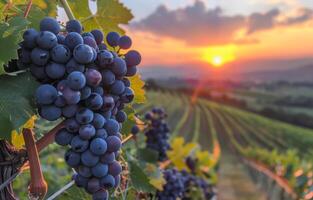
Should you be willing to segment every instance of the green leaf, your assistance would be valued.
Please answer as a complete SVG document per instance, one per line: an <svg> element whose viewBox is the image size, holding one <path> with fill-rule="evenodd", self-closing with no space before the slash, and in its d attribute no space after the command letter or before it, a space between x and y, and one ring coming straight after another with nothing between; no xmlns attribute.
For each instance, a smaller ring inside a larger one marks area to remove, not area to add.
<svg viewBox="0 0 313 200"><path fill-rule="evenodd" d="M24 73L17 76L1 75L0 78L0 94L1 92L0 101L0 138L7 139L9 142L11 138L11 132L14 130L20 131L18 129L30 119L36 112L35 106L33 104L33 94L38 85L38 84L32 77L29 73Z"/></svg>
<svg viewBox="0 0 313 200"><path fill-rule="evenodd" d="M141 80L141 76L138 74L132 77L129 77L130 83L131 83L131 87L134 91L135 95L133 102L135 104L140 104L145 103L146 100L144 86L145 85L144 81Z"/></svg>
<svg viewBox="0 0 313 200"><path fill-rule="evenodd" d="M140 149L139 148L137 152L138 156L138 159L142 161L152 163L156 163L158 162L158 158L159 156L157 151L150 149L146 148L142 149L144 148Z"/></svg>
<svg viewBox="0 0 313 200"><path fill-rule="evenodd" d="M131 105L129 105L125 107L124 111L127 115L128 117L127 116L127 121L123 123L122 129L121 133L125 135L128 135L130 132L132 128L135 124L136 123L135 118L135 112L133 108L132 109Z"/></svg>
<svg viewBox="0 0 313 200"><path fill-rule="evenodd" d="M22 33L26 30L28 23L28 21L21 17L15 17L11 19L6 23L4 22L0 23L0 71L0 75L4 73L5 72L3 66L5 64L12 59L17 58L17 50L19 47L18 43L21 42L22 38Z"/></svg>
<svg viewBox="0 0 313 200"><path fill-rule="evenodd" d="M131 156L127 156L129 157L128 162L128 164L130 175L131 181L135 189L142 192L153 192L154 190L153 186L150 184L148 176L144 173L143 169L137 164L138 162L130 157Z"/></svg>
<svg viewBox="0 0 313 200"><path fill-rule="evenodd" d="M97 1L97 13L93 15L88 9L88 0L68 0L69 3L76 18L82 21L85 31L89 31L93 29L98 28L107 33L111 31L115 31L122 34L125 32L118 26L121 24L127 24L133 17L129 9L127 8L121 3L117 0L105 0Z"/></svg>

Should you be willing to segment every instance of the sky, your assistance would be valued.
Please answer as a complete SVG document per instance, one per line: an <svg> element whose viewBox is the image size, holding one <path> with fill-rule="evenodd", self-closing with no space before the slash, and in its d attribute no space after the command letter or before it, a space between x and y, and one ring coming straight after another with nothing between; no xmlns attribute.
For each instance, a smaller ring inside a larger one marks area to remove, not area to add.
<svg viewBox="0 0 313 200"><path fill-rule="evenodd" d="M143 61L142 66L146 68L159 67L175 68L182 66L187 66L204 69L224 69L235 71L246 71L289 68L313 62L313 1L309 0L120 0L132 11L134 18L126 28L128 34L133 38L134 48L138 49L143 55Z"/></svg>

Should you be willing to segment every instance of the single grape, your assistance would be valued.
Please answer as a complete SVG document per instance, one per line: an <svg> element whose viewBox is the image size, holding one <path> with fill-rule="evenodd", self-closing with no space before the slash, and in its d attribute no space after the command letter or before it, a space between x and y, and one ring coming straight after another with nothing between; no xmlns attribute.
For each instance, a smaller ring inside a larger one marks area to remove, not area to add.
<svg viewBox="0 0 313 200"><path fill-rule="evenodd" d="M119 38L118 44L121 49L129 49L131 47L132 43L132 41L130 37L126 36L123 36Z"/></svg>
<svg viewBox="0 0 313 200"><path fill-rule="evenodd" d="M86 189L88 193L89 192L91 194L95 193L100 190L100 180L96 178L90 178L92 179L88 179L90 180L88 181Z"/></svg>
<svg viewBox="0 0 313 200"><path fill-rule="evenodd" d="M85 87L81 89L81 100L86 100L89 96L90 98L90 96L92 92L91 93L91 88L89 86L85 86Z"/></svg>
<svg viewBox="0 0 313 200"><path fill-rule="evenodd" d="M87 150L86 151L82 153L81 158L81 160L82 164L83 164L88 167L92 167L96 165L99 161L99 157L91 153L91 151Z"/></svg>
<svg viewBox="0 0 313 200"><path fill-rule="evenodd" d="M120 36L117 32L109 32L106 37L107 42L110 46L114 47L118 46L119 42Z"/></svg>
<svg viewBox="0 0 313 200"><path fill-rule="evenodd" d="M72 104L74 105L68 105L62 108L62 115L67 118L70 118L75 116L78 110L78 105L76 104Z"/></svg>
<svg viewBox="0 0 313 200"><path fill-rule="evenodd" d="M81 139L79 136L75 136L72 140L71 143L71 147L73 150L73 151L81 153L81 152L85 152L88 148L89 144L90 143L86 140Z"/></svg>
<svg viewBox="0 0 313 200"><path fill-rule="evenodd" d="M115 74L110 70L104 69L106 70L102 70L101 75L102 73L102 80L103 84L107 86L112 85L115 81Z"/></svg>
<svg viewBox="0 0 313 200"><path fill-rule="evenodd" d="M100 50L99 54L98 52L97 61L98 65L102 68L104 68L108 65L113 63L113 59L114 59L113 55L110 51L104 50Z"/></svg>
<svg viewBox="0 0 313 200"><path fill-rule="evenodd" d="M106 176L108 173L108 165L100 163L97 164L97 165L91 168L91 173L92 171L93 176L100 178Z"/></svg>
<svg viewBox="0 0 313 200"><path fill-rule="evenodd" d="M117 80L111 85L111 89L110 92L115 95L121 95L125 90L125 86L123 82L124 81L118 80Z"/></svg>
<svg viewBox="0 0 313 200"><path fill-rule="evenodd" d="M76 104L80 101L80 97L81 95L80 91L76 91L71 89L72 88L66 87L62 92L62 94L67 104L72 105Z"/></svg>
<svg viewBox="0 0 313 200"><path fill-rule="evenodd" d="M56 36L60 31L60 26L58 22L53 18L49 17L45 17L45 18L41 20L40 25L40 31L49 31L55 34Z"/></svg>
<svg viewBox="0 0 313 200"><path fill-rule="evenodd" d="M40 32L36 39L36 42L39 47L43 49L47 49L47 50L51 49L56 46L58 42L57 39L56 35L49 31L44 31Z"/></svg>
<svg viewBox="0 0 313 200"><path fill-rule="evenodd" d="M93 126L90 124L85 124L87 125L82 125L79 129L79 134L80 138L86 140L90 140L91 138L95 136L96 131L94 127L95 126Z"/></svg>
<svg viewBox="0 0 313 200"><path fill-rule="evenodd" d="M83 44L79 44L81 45L76 46L73 53L74 57L75 60L79 63L86 64L91 62L94 58L94 53L91 47L87 45Z"/></svg>
<svg viewBox="0 0 313 200"><path fill-rule="evenodd" d="M94 37L96 42L98 43L96 44L101 44L103 42L104 36L102 32L103 31L101 31L97 29L93 30L92 29L91 33Z"/></svg>
<svg viewBox="0 0 313 200"><path fill-rule="evenodd" d="M94 110L98 110L102 107L103 103L103 99L102 99L101 95L100 95L96 93L92 93L88 99L86 101L86 105L89 109Z"/></svg>
<svg viewBox="0 0 313 200"><path fill-rule="evenodd" d="M85 108L81 108L81 110L80 108L76 114L76 119L78 123L82 124L86 124L91 123L94 117L94 113L89 109Z"/></svg>
<svg viewBox="0 0 313 200"><path fill-rule="evenodd" d="M69 74L67 78L68 84L69 87L74 90L79 90L85 87L86 83L86 79L85 75L81 72L77 71L74 71Z"/></svg>
<svg viewBox="0 0 313 200"><path fill-rule="evenodd" d="M94 113L94 117L92 122L93 126L97 129L99 129L103 128L104 124L106 123L106 119L100 114L98 113Z"/></svg>
<svg viewBox="0 0 313 200"><path fill-rule="evenodd" d="M31 28L31 29L26 30L23 35L23 40L24 38L23 45L23 46L27 48L32 49L36 47L36 39L39 34L35 29Z"/></svg>
<svg viewBox="0 0 313 200"><path fill-rule="evenodd" d="M99 129L97 129L96 132L96 137L99 138L105 139L109 136L108 135L105 129L101 128Z"/></svg>
<svg viewBox="0 0 313 200"><path fill-rule="evenodd" d="M78 33L74 32L70 32L70 34L69 32L65 38L65 41L64 42L67 47L71 50L72 50L79 45L83 44L83 40L82 36Z"/></svg>
<svg viewBox="0 0 313 200"><path fill-rule="evenodd" d="M102 80L102 76L100 72L94 69L89 69L85 72L86 80L86 81L89 86L94 87L98 86Z"/></svg>
<svg viewBox="0 0 313 200"><path fill-rule="evenodd" d="M115 156L114 152L106 152L105 154L100 157L100 162L104 163L105 164L109 164L115 161Z"/></svg>
<svg viewBox="0 0 313 200"><path fill-rule="evenodd" d="M87 167L83 165L82 165L78 167L78 174L84 177L89 178L92 176L91 168Z"/></svg>
<svg viewBox="0 0 313 200"><path fill-rule="evenodd" d="M58 63L63 63L63 64L67 62L71 57L71 52L69 48L64 45L59 44L54 47L53 48L51 51L51 56L52 60Z"/></svg>
<svg viewBox="0 0 313 200"><path fill-rule="evenodd" d="M39 66L43 66L43 65L47 64L48 61L50 57L49 53L50 52L39 48L34 48L31 52L31 59L33 63Z"/></svg>
<svg viewBox="0 0 313 200"><path fill-rule="evenodd" d="M131 130L131 132L133 135L137 135L138 134L140 130L138 126L136 125L134 125Z"/></svg>
<svg viewBox="0 0 313 200"><path fill-rule="evenodd" d="M62 129L56 133L55 137L55 141L58 145L65 146L70 144L74 136L73 134L69 132L65 129Z"/></svg>
<svg viewBox="0 0 313 200"><path fill-rule="evenodd" d="M95 192L92 197L93 200L107 200L109 199L109 195L108 191L104 190L100 190L96 192Z"/></svg>
<svg viewBox="0 0 313 200"><path fill-rule="evenodd" d="M68 165L72 167L76 167L78 166L80 162L81 156L80 154L75 152L71 150L68 150L65 155L65 160Z"/></svg>
<svg viewBox="0 0 313 200"><path fill-rule="evenodd" d="M73 118L70 118L65 121L65 126L66 130L72 133L74 133L78 132L78 131L80 127L79 123Z"/></svg>
<svg viewBox="0 0 313 200"><path fill-rule="evenodd" d="M82 27L81 23L77 20L69 20L66 24L66 31L69 32L74 32L81 33L82 31Z"/></svg>
<svg viewBox="0 0 313 200"><path fill-rule="evenodd" d="M106 152L107 148L107 144L105 140L101 138L96 138L92 140L90 146L90 151L96 155L102 155Z"/></svg>
<svg viewBox="0 0 313 200"><path fill-rule="evenodd" d="M116 57L118 58L114 58L113 63L113 65L111 67L112 72L117 76L120 77L126 75L127 71L127 67L125 62L122 58Z"/></svg>
<svg viewBox="0 0 313 200"><path fill-rule="evenodd" d="M103 96L103 106L102 108L105 112L110 111L113 109L114 105L114 99L110 96Z"/></svg>
<svg viewBox="0 0 313 200"><path fill-rule="evenodd" d="M50 62L45 68L46 73L49 78L54 79L58 79L62 78L65 74L65 66L62 64L57 63L53 62Z"/></svg>
<svg viewBox="0 0 313 200"><path fill-rule="evenodd" d="M128 51L125 55L125 60L127 64L128 67L139 65L141 61L141 56L139 52L135 50L130 50L132 51Z"/></svg>
<svg viewBox="0 0 313 200"><path fill-rule="evenodd" d="M114 152L120 149L122 145L121 140L116 136L108 136L106 140L107 144L107 151L110 152Z"/></svg>
<svg viewBox="0 0 313 200"><path fill-rule="evenodd" d="M49 121L54 121L60 118L62 113L61 109L55 106L51 105L44 105L46 106L42 106L39 111L40 116L45 119Z"/></svg>
<svg viewBox="0 0 313 200"><path fill-rule="evenodd" d="M131 66L127 68L127 71L126 76L130 77L136 75L137 71L137 67L135 66Z"/></svg>
<svg viewBox="0 0 313 200"><path fill-rule="evenodd" d="M42 84L44 85L39 86L36 91L35 95L36 101L38 104L42 104L46 105L51 104L55 101L58 95L57 90L52 85L48 84Z"/></svg>
<svg viewBox="0 0 313 200"><path fill-rule="evenodd" d="M119 129L119 125L117 121L113 119L109 119L109 121L108 119L105 125L105 128L109 135L114 135L118 133Z"/></svg>
<svg viewBox="0 0 313 200"><path fill-rule="evenodd" d="M72 58L67 62L66 67L66 71L69 75L72 72L76 71L83 72L85 71L85 66L82 64L77 63L74 58Z"/></svg>
<svg viewBox="0 0 313 200"><path fill-rule="evenodd" d="M115 161L113 162L110 164L109 163L109 168L108 173L113 176L117 176L118 175L122 172L122 168L120 164L118 163L120 162Z"/></svg>
<svg viewBox="0 0 313 200"><path fill-rule="evenodd" d="M94 37L89 36L85 36L84 38L83 36L84 44L85 44L95 49L98 49L97 43L96 42L94 38Z"/></svg>
<svg viewBox="0 0 313 200"><path fill-rule="evenodd" d="M127 120L127 116L125 112L123 111L118 111L116 115L116 118L117 122L122 123L126 121Z"/></svg>

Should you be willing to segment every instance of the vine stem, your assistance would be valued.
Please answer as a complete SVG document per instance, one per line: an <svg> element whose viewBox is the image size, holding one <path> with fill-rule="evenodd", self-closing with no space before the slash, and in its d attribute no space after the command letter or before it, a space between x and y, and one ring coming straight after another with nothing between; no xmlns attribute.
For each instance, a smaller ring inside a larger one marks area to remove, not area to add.
<svg viewBox="0 0 313 200"><path fill-rule="evenodd" d="M134 137L134 136L135 135L131 134L122 140L122 144L125 144L126 143Z"/></svg>
<svg viewBox="0 0 313 200"><path fill-rule="evenodd" d="M67 1L68 0L60 0L61 3L65 11L67 16L70 20L74 20L75 18L73 13Z"/></svg>
<svg viewBox="0 0 313 200"><path fill-rule="evenodd" d="M25 141L25 145L27 152L29 162L31 179L28 190L29 190L29 197L32 199L43 199L47 192L48 188L48 186L46 182L42 173L39 157L38 151L36 146L35 141L34 135L31 129L23 129L22 133Z"/></svg>
<svg viewBox="0 0 313 200"><path fill-rule="evenodd" d="M29 13L32 6L32 2L33 4L32 0L29 0L26 8L24 14L24 18L27 18Z"/></svg>

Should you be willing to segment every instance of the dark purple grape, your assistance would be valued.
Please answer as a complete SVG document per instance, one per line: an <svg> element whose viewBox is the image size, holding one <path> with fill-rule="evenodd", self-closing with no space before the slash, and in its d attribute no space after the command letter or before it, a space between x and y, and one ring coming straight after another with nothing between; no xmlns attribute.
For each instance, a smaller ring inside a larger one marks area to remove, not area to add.
<svg viewBox="0 0 313 200"><path fill-rule="evenodd" d="M81 23L77 20L69 20L66 24L66 28L67 32L74 32L81 33L82 31L82 27Z"/></svg>
<svg viewBox="0 0 313 200"><path fill-rule="evenodd" d="M91 33L94 37L96 42L98 43L96 44L101 44L103 42L104 36L102 32L103 31L101 31L97 29L93 30L92 29Z"/></svg>
<svg viewBox="0 0 313 200"><path fill-rule="evenodd" d="M118 44L121 49L129 49L131 47L132 43L132 41L130 37L126 36L123 36L119 38Z"/></svg>
<svg viewBox="0 0 313 200"><path fill-rule="evenodd" d="M41 20L40 25L40 31L49 31L55 34L56 36L59 33L61 28L60 27L59 23L53 18L49 17L45 17L45 18Z"/></svg>

